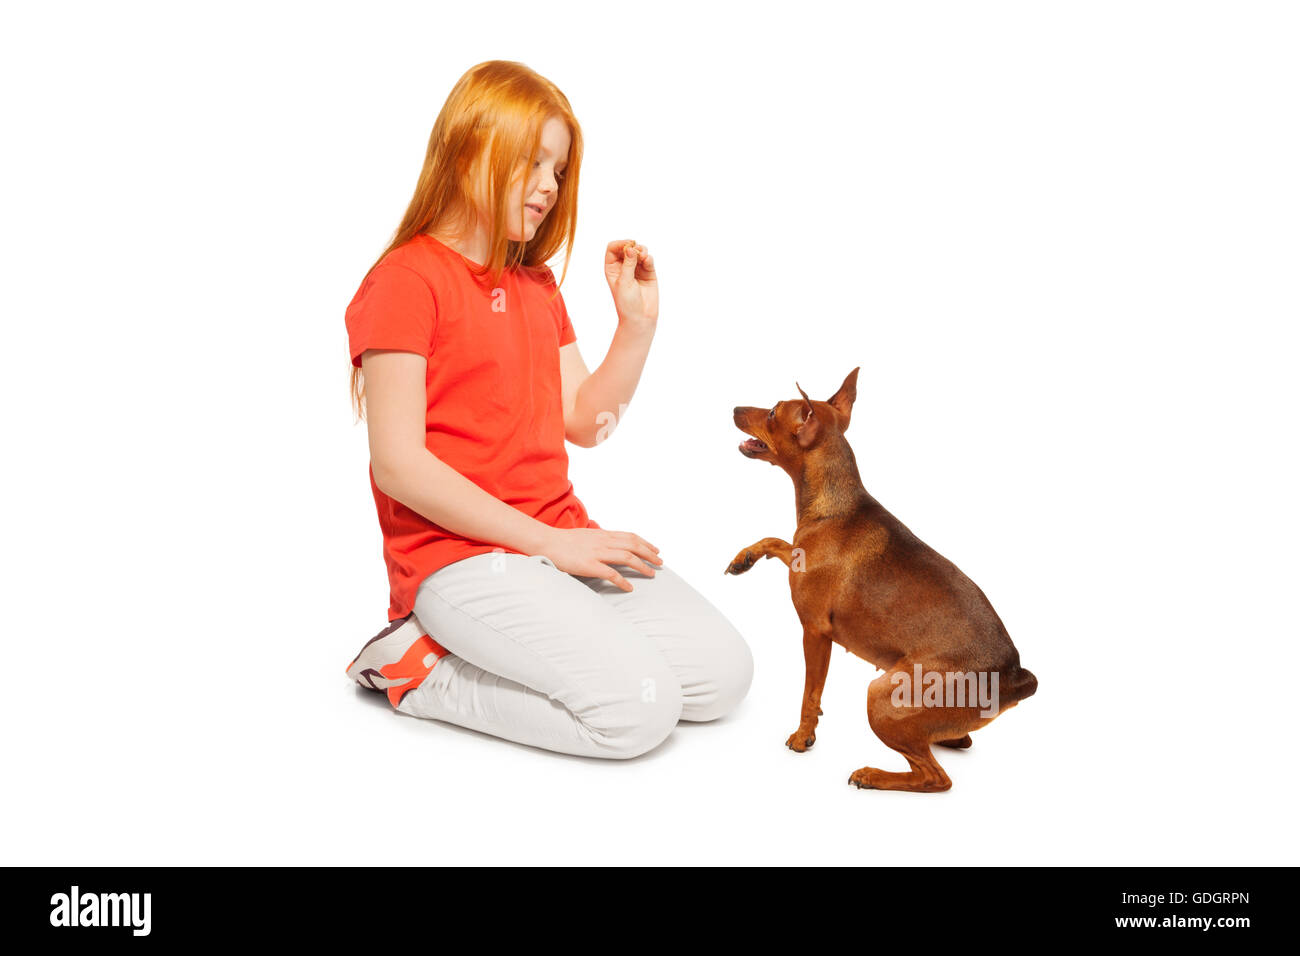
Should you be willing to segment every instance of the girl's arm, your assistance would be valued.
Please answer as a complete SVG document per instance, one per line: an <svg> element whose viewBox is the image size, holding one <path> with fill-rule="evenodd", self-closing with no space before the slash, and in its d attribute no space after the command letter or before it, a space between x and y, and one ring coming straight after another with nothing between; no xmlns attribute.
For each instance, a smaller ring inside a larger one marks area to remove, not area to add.
<svg viewBox="0 0 1300 956"><path fill-rule="evenodd" d="M563 380L577 382L571 408L565 411L565 427L568 440L582 447L593 447L610 436L630 401L637 385L654 335L654 328L636 328L620 323L605 359L595 372L588 372L575 342L561 347L561 367Z"/></svg>
<svg viewBox="0 0 1300 956"><path fill-rule="evenodd" d="M366 385L366 411L372 472L379 490L436 524L459 535L512 548L528 555L546 552L553 528L494 497L435 456L426 448L426 357L412 352L370 349L360 356Z"/></svg>
<svg viewBox="0 0 1300 956"><path fill-rule="evenodd" d="M657 280L652 258L642 245L620 240L607 245L605 268L618 316L618 326L606 357L597 370L588 374L574 342L561 348L562 376L568 381L578 380L571 408L565 408L566 437L582 447L592 447L610 435L629 404L640 378L655 332L658 311Z"/></svg>

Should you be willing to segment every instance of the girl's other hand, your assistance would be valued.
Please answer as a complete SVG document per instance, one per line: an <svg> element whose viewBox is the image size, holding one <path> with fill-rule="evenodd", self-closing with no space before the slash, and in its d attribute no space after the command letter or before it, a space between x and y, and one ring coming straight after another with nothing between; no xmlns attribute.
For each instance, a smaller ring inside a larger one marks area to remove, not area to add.
<svg viewBox="0 0 1300 956"><path fill-rule="evenodd" d="M597 577L610 581L623 591L633 591L632 585L611 565L622 564L639 570L652 578L656 570L652 565L662 565L657 548L639 536L632 533L590 528L560 529L554 528L540 551L559 569L573 575Z"/></svg>
<svg viewBox="0 0 1300 956"><path fill-rule="evenodd" d="M633 240L616 240L608 243L605 258L605 274L613 296L620 321L653 326L657 319L658 307L657 277L652 257L643 245L639 245Z"/></svg>

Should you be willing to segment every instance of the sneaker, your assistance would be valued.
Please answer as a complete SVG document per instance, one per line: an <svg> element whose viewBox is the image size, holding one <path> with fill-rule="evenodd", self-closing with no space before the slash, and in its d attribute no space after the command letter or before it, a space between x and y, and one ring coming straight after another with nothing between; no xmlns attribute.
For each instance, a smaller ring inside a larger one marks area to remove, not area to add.
<svg viewBox="0 0 1300 956"><path fill-rule="evenodd" d="M449 652L428 636L412 612L392 622L366 643L346 671L349 677L365 688L386 693L392 706L396 707L404 694L420 685L441 657Z"/></svg>

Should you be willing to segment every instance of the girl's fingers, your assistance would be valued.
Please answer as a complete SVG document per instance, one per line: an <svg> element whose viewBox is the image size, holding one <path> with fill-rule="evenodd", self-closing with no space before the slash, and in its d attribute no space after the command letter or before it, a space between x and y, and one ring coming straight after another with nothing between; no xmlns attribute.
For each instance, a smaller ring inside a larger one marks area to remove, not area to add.
<svg viewBox="0 0 1300 956"><path fill-rule="evenodd" d="M610 552L601 556L601 560L631 567L640 570L648 576L653 577L656 571L660 569L658 559L651 555L639 553L632 549L625 549Z"/></svg>
<svg viewBox="0 0 1300 956"><path fill-rule="evenodd" d="M621 258L628 254L626 250L630 247L634 254L639 258L646 257L648 253L645 245L638 243L632 239L610 241L607 246L607 254L612 254Z"/></svg>
<svg viewBox="0 0 1300 956"><path fill-rule="evenodd" d="M631 551L624 552L631 560L626 562L629 566L642 568L648 576L653 577L655 572L656 568L646 560L644 556Z"/></svg>
<svg viewBox="0 0 1300 956"><path fill-rule="evenodd" d="M604 573L597 573L596 576L613 583L622 590L628 592L633 590L632 585L620 574L612 567L605 565L601 565Z"/></svg>
<svg viewBox="0 0 1300 956"><path fill-rule="evenodd" d="M655 553L656 560L660 549L638 535L628 532L619 532L620 546L632 549L644 548Z"/></svg>

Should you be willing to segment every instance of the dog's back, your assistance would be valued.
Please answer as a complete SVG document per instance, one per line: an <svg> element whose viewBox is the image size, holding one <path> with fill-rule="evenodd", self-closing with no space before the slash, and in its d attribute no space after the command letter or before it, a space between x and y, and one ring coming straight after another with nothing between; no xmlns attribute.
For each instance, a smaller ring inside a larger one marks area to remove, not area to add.
<svg viewBox="0 0 1300 956"><path fill-rule="evenodd" d="M851 544L843 549L844 566L851 569L852 583L842 594L851 601L833 608L835 617L845 621L845 635L856 631L872 644L870 656L846 645L885 670L902 659L927 661L937 668L983 672L999 672L1003 698L1010 703L1033 695L1038 682L1032 673L1020 665L1019 654L1005 626L983 591L951 561L929 546L873 498L839 533L848 541L869 541L870 549L855 549Z"/></svg>

